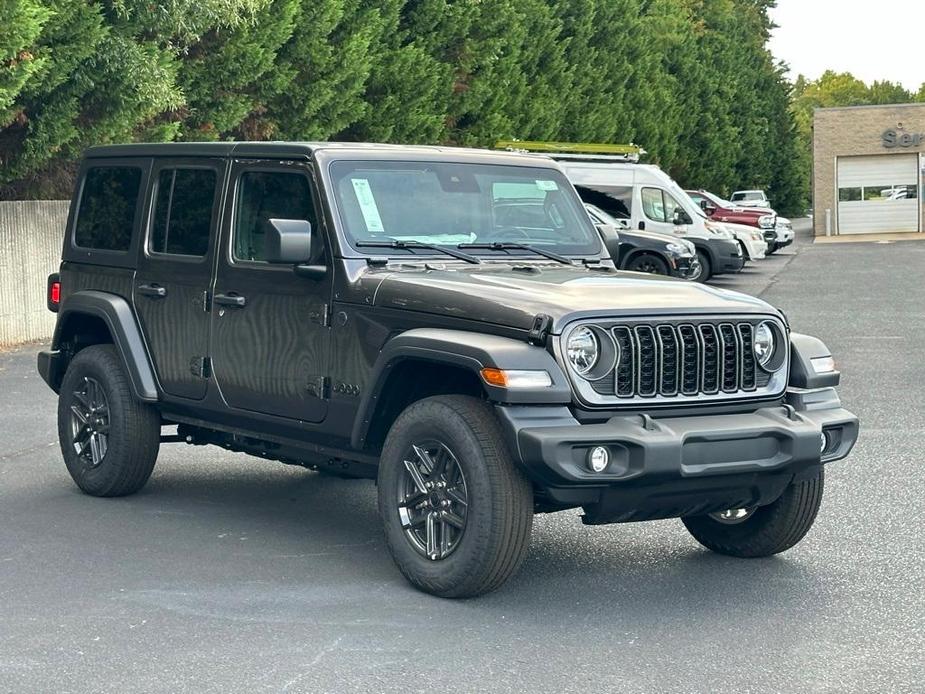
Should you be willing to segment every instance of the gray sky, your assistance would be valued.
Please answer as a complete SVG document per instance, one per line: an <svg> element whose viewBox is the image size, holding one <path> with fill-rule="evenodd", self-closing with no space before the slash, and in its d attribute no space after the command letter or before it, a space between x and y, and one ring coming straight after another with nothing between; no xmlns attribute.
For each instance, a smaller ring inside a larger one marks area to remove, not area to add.
<svg viewBox="0 0 925 694"><path fill-rule="evenodd" d="M921 0L897 0L882 2L867 0L778 0L778 6L770 15L778 27L769 45L773 54L790 65L792 79L801 73L810 78L817 78L827 69L851 73L868 83L879 78L903 83L906 88L916 91L925 80L925 55L922 50L925 39L925 3Z"/></svg>

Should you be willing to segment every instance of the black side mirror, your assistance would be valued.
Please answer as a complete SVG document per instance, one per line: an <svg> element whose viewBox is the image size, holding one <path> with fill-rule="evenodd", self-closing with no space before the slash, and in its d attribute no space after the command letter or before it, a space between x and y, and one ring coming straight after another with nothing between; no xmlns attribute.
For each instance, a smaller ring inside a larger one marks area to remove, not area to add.
<svg viewBox="0 0 925 694"><path fill-rule="evenodd" d="M701 209L709 216L713 214L717 208L708 201L706 200L701 200L700 205Z"/></svg>
<svg viewBox="0 0 925 694"><path fill-rule="evenodd" d="M692 223L692 220L688 214L681 208L677 207L674 212L673 218L673 222L675 226L679 226Z"/></svg>
<svg viewBox="0 0 925 694"><path fill-rule="evenodd" d="M266 233L264 244L264 255L267 262L277 264L286 264L295 266L295 271L298 275L315 279L319 279L325 275L327 269L322 265L308 265L313 260L312 253L312 241L313 235L311 223L306 220L292 219L269 219L269 228Z"/></svg>
<svg viewBox="0 0 925 694"><path fill-rule="evenodd" d="M611 224L599 223L595 225L605 242L611 240L615 240L619 241L619 236L618 227Z"/></svg>

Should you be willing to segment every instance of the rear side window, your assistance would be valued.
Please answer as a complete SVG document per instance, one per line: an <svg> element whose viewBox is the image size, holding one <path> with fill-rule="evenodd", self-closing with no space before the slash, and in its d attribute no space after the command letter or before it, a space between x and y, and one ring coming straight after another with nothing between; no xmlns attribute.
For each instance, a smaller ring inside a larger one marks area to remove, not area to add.
<svg viewBox="0 0 925 694"><path fill-rule="evenodd" d="M628 186L583 185L575 185L576 189L583 201L594 205L618 220L631 218L633 188Z"/></svg>
<svg viewBox="0 0 925 694"><path fill-rule="evenodd" d="M234 232L233 256L237 260L264 262L265 258L264 242L270 219L290 219L307 220L315 227L315 217L308 179L300 173L255 171L250 171L241 174ZM319 243L320 235L314 234L315 243Z"/></svg>
<svg viewBox="0 0 925 694"><path fill-rule="evenodd" d="M125 252L130 248L142 174L142 169L135 167L95 167L88 170L84 180L75 228L75 244L80 247L99 250Z"/></svg>
<svg viewBox="0 0 925 694"><path fill-rule="evenodd" d="M149 243L149 252L157 254L169 254L202 257L208 252L217 177L213 169L178 168L161 170L159 175L153 222Z"/></svg>

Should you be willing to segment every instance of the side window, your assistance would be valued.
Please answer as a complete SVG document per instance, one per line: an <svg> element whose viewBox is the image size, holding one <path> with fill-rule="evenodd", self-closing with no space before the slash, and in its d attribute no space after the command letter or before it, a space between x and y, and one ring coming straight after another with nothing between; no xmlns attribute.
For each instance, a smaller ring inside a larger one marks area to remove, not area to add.
<svg viewBox="0 0 925 694"><path fill-rule="evenodd" d="M158 179L153 223L148 247L150 252L156 254L170 254L203 257L208 251L217 176L213 169L161 169Z"/></svg>
<svg viewBox="0 0 925 694"><path fill-rule="evenodd" d="M643 210L646 217L653 221L660 222L665 222L669 220L666 214L665 206L661 190L653 188L642 188L641 194Z"/></svg>
<svg viewBox="0 0 925 694"><path fill-rule="evenodd" d="M75 228L75 242L77 246L90 249L125 252L130 248L142 174L142 169L135 167L94 167L87 171L83 184Z"/></svg>
<svg viewBox="0 0 925 694"><path fill-rule="evenodd" d="M311 222L313 230L317 230L316 220L308 180L304 174L291 172L246 171L239 179L233 240L233 258L237 260L263 262L264 258L264 241L270 219L302 219ZM317 255L321 248L320 234L314 235Z"/></svg>
<svg viewBox="0 0 925 694"><path fill-rule="evenodd" d="M676 211L680 211L683 218L685 212L680 203L668 193L664 193L664 210L666 218L666 221L674 221Z"/></svg>
<svg viewBox="0 0 925 694"><path fill-rule="evenodd" d="M576 189L583 201L594 205L617 219L631 219L633 187L629 186L595 186L575 185Z"/></svg>

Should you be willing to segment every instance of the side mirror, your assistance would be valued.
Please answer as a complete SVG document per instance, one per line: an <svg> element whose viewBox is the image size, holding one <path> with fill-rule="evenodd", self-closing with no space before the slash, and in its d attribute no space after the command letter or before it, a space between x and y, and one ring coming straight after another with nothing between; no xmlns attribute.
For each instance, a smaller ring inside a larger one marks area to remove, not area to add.
<svg viewBox="0 0 925 694"><path fill-rule="evenodd" d="M717 208L708 201L706 200L701 200L700 205L701 209L709 216L710 216L716 212Z"/></svg>
<svg viewBox="0 0 925 694"><path fill-rule="evenodd" d="M690 217L681 207L676 207L674 213L673 218L673 222L675 226L679 226L693 223Z"/></svg>
<svg viewBox="0 0 925 694"><path fill-rule="evenodd" d="M264 256L267 262L278 264L296 264L305 263L311 261L312 230L311 223L306 220L286 219L269 219L269 227L266 233L264 243Z"/></svg>
<svg viewBox="0 0 925 694"><path fill-rule="evenodd" d="M619 240L619 236L618 227L610 224L599 223L595 225L601 235L605 241L610 240Z"/></svg>
<svg viewBox="0 0 925 694"><path fill-rule="evenodd" d="M311 223L306 220L292 219L269 219L269 228L266 233L264 244L264 255L267 262L275 264L282 264L293 265L296 274L307 278L316 279L322 278L326 272L326 267L322 265L308 265L312 260L312 239L313 235Z"/></svg>

